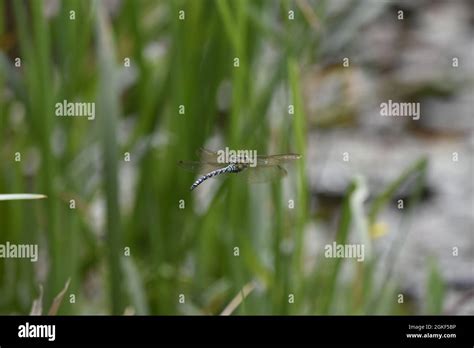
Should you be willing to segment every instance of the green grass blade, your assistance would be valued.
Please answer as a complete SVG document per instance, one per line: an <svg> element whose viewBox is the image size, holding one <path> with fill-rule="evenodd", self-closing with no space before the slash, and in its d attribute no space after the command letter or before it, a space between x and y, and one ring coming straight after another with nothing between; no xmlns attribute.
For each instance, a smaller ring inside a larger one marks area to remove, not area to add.
<svg viewBox="0 0 474 348"><path fill-rule="evenodd" d="M118 74L114 54L114 48L111 28L102 3L96 1L97 18L96 28L98 38L97 47L99 66L99 88L97 106L102 142L102 151L104 164L103 173L103 181L106 199L107 210L106 215L108 262L109 282L111 305L111 313L116 314L122 314L124 309L123 288L123 278L120 258L123 254L122 238L121 233L118 180L117 176L118 168L118 148L116 136L116 130L120 112L118 94Z"/></svg>
<svg viewBox="0 0 474 348"><path fill-rule="evenodd" d="M425 300L426 306L426 315L437 315L442 314L444 300L445 290L445 284L442 277L435 259L431 257L428 261L428 274L427 279Z"/></svg>

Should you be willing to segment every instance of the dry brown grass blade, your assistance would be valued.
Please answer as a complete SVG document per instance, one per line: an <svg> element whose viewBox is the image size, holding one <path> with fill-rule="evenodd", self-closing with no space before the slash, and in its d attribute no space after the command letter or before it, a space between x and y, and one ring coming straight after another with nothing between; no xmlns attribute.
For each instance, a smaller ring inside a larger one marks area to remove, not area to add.
<svg viewBox="0 0 474 348"><path fill-rule="evenodd" d="M311 6L307 0L296 0L296 4L300 9L302 11L303 15L312 28L316 30L320 30L321 26L321 24L316 13Z"/></svg>
<svg viewBox="0 0 474 348"><path fill-rule="evenodd" d="M68 279L63 289L62 290L54 299L50 309L48 313L48 315L56 315L60 305L66 292L68 288L70 283L70 279Z"/></svg>
<svg viewBox="0 0 474 348"><path fill-rule="evenodd" d="M42 314L42 308L43 292L43 288L41 284L39 286L39 294L38 298L33 301L32 307L30 313L31 316L40 315Z"/></svg>
<svg viewBox="0 0 474 348"><path fill-rule="evenodd" d="M231 315L244 299L255 289L255 284L252 282L248 282L242 289L225 308L220 315L225 316Z"/></svg>

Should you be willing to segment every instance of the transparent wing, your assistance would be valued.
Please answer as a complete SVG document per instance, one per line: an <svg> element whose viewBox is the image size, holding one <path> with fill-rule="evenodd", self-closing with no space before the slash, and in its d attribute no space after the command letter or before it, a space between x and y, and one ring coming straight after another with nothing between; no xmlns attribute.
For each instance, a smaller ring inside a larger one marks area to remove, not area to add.
<svg viewBox="0 0 474 348"><path fill-rule="evenodd" d="M179 161L178 164L180 167L185 169L189 171L198 172L196 173L202 174L207 173L216 169L224 167L222 166L224 165L217 163L208 163L196 161Z"/></svg>
<svg viewBox="0 0 474 348"><path fill-rule="evenodd" d="M204 148L200 148L197 152L197 154L202 162L211 163L217 163L218 153Z"/></svg>
<svg viewBox="0 0 474 348"><path fill-rule="evenodd" d="M290 154L282 154L267 156L257 156L257 165L260 166L273 166L281 164L290 162L295 160L301 158L301 155L297 154L293 154L289 153Z"/></svg>
<svg viewBox="0 0 474 348"><path fill-rule="evenodd" d="M241 173L237 174L243 174L250 183L260 183L269 182L280 179L287 175L287 171L283 167L276 165L278 166L263 166L259 167L259 166L253 168L251 167L246 169Z"/></svg>
<svg viewBox="0 0 474 348"><path fill-rule="evenodd" d="M204 174L214 170L225 166L225 164L219 163L217 161L218 153L204 148L200 148L197 152L197 154L200 160L198 161L179 161L178 165L183 168L190 171L196 172L200 174Z"/></svg>
<svg viewBox="0 0 474 348"><path fill-rule="evenodd" d="M280 154L267 156L261 155L257 155L257 165L264 166L273 166L290 162L302 157L298 154L288 153L286 154ZM217 163L218 153L201 147L198 151L198 155L202 162L211 163Z"/></svg>

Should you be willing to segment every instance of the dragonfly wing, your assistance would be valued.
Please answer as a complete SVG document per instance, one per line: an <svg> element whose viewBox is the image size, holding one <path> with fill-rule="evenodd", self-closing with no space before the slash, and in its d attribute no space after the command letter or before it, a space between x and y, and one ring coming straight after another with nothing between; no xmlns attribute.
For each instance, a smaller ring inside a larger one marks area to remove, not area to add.
<svg viewBox="0 0 474 348"><path fill-rule="evenodd" d="M300 158L302 156L298 154L278 154L280 155L262 156L257 156L257 162L258 166L274 166L276 165L290 162Z"/></svg>
<svg viewBox="0 0 474 348"><path fill-rule="evenodd" d="M180 167L190 171L198 171L200 168L202 164L200 162L194 161L179 161L178 164Z"/></svg>
<svg viewBox="0 0 474 348"><path fill-rule="evenodd" d="M216 163L205 163L197 161L179 161L178 164L181 167L187 170L199 173L207 173L214 170L222 167L222 164Z"/></svg>
<svg viewBox="0 0 474 348"><path fill-rule="evenodd" d="M251 167L246 169L243 173L247 176L247 180L251 183L262 183L277 180L287 175L287 171L282 167L277 165L275 166L264 166L260 167L258 166L254 168Z"/></svg>
<svg viewBox="0 0 474 348"><path fill-rule="evenodd" d="M213 163L217 163L218 155L218 153L201 147L197 152L197 154L201 160L202 162Z"/></svg>

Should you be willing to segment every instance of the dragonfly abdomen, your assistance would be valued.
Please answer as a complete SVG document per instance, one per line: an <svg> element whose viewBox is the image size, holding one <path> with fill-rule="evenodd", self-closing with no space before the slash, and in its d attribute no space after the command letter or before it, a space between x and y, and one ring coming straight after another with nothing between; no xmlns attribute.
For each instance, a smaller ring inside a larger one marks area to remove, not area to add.
<svg viewBox="0 0 474 348"><path fill-rule="evenodd" d="M193 184L190 189L191 190L195 189L198 186L206 180L215 176L227 173L236 173L241 171L243 169L239 168L236 164L229 164L228 166L210 172L198 178Z"/></svg>

